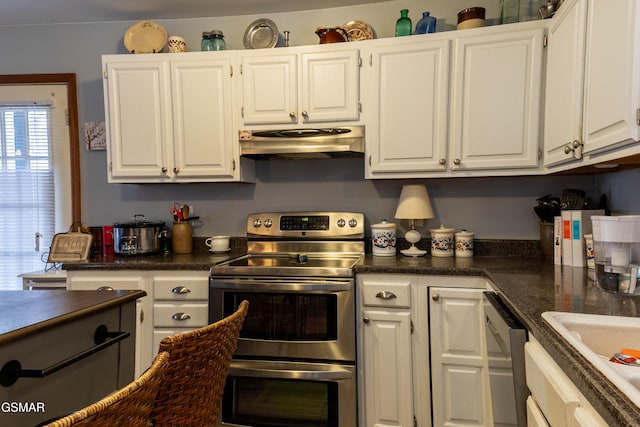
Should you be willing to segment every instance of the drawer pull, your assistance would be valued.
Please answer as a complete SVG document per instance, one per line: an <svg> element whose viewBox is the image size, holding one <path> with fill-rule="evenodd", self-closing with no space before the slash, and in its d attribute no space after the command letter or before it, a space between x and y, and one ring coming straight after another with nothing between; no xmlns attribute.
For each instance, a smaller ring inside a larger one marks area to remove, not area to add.
<svg viewBox="0 0 640 427"><path fill-rule="evenodd" d="M393 292L389 291L381 291L376 294L376 298L385 299L383 300L388 300L397 298L397 297Z"/></svg>
<svg viewBox="0 0 640 427"><path fill-rule="evenodd" d="M171 292L175 294L185 294L190 293L190 289L186 287L182 286L177 286L173 288Z"/></svg>
<svg viewBox="0 0 640 427"><path fill-rule="evenodd" d="M172 315L172 319L179 321L185 321L190 319L191 318L189 314L183 312L179 312Z"/></svg>
<svg viewBox="0 0 640 427"><path fill-rule="evenodd" d="M91 355L96 353L112 345L117 343L130 336L130 332L109 332L105 325L99 325L94 334L94 340L95 346L80 352L68 358L43 369L22 369L21 363L17 360L12 360L6 363L0 370L0 384L4 387L8 387L14 384L20 377L39 378L44 378Z"/></svg>

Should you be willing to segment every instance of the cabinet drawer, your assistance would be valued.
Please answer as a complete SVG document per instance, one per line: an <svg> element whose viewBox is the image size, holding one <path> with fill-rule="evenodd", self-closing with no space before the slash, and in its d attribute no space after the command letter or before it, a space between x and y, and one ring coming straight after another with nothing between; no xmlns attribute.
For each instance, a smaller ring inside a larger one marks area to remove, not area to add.
<svg viewBox="0 0 640 427"><path fill-rule="evenodd" d="M529 396L526 401L527 417L527 423L528 427L550 427L546 420L540 409L533 398Z"/></svg>
<svg viewBox="0 0 640 427"><path fill-rule="evenodd" d="M154 327L189 328L197 328L208 324L208 304L204 303L190 303L180 304L172 303L162 304L156 303L154 306Z"/></svg>
<svg viewBox="0 0 640 427"><path fill-rule="evenodd" d="M572 425L569 421L580 404L580 397L575 386L570 381L566 375L540 345L534 341L529 341L525 345L526 382L532 395L551 427L556 427Z"/></svg>
<svg viewBox="0 0 640 427"><path fill-rule="evenodd" d="M173 278L169 277L165 278L155 278L153 283L154 295L155 300L185 301L208 300L208 278L183 278L177 277Z"/></svg>
<svg viewBox="0 0 640 427"><path fill-rule="evenodd" d="M117 290L133 290L142 289L144 280L142 276L121 277L113 276L115 277L95 278L73 278L68 281L68 290L90 290L109 289L109 288Z"/></svg>
<svg viewBox="0 0 640 427"><path fill-rule="evenodd" d="M153 330L153 350L155 355L159 348L160 343L163 338L185 332L191 331L197 328L161 328Z"/></svg>
<svg viewBox="0 0 640 427"><path fill-rule="evenodd" d="M402 308L410 308L410 282L402 283L396 283L374 282L367 281L362 283L363 304L366 306L393 307Z"/></svg>

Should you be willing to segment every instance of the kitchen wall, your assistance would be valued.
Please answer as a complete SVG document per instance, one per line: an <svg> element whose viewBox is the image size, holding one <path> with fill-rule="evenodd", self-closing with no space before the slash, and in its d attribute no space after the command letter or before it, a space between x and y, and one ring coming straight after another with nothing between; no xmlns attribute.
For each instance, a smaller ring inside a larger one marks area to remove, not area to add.
<svg viewBox="0 0 640 427"><path fill-rule="evenodd" d="M307 209L312 210L352 210L365 212L370 223L392 218L403 180L365 181L363 159L271 161L257 163L257 182L253 184L225 183L201 184L131 185L108 184L106 180L106 156L104 151L87 151L81 148L83 215L86 225L102 225L130 219L136 213L146 214L149 218L170 221L169 208L173 201L192 204L203 222L194 232L199 236L223 233L237 236L244 235L246 214L258 211ZM435 179L406 181L412 183L425 182L429 189L437 217L423 225L425 230L441 224L476 231L476 238L538 239L538 225L532 211L536 198L549 193L559 195L563 188L583 188L596 199L603 190L608 193L614 208L637 212L640 207L629 201L625 191L638 179L637 172L627 172L599 178L588 176L477 178ZM101 54L126 53L121 38L132 22L98 22L93 23L20 26L0 26L0 74L73 72L77 74L80 128L85 122L104 120L101 63ZM395 23L400 9L407 8L415 24L425 9L438 19L437 31L455 29L457 11L470 6L486 6L488 24L497 22L499 0L433 0L428 2L414 0L387 2L325 10L254 16L168 20L160 21L171 35L182 35L191 49L198 50L202 30L222 29L229 49L241 49L243 33L252 20L263 17L274 20L281 31L290 30L292 45L317 44L315 28L319 26L337 26L354 19L363 20L373 27L378 38L393 36Z"/></svg>

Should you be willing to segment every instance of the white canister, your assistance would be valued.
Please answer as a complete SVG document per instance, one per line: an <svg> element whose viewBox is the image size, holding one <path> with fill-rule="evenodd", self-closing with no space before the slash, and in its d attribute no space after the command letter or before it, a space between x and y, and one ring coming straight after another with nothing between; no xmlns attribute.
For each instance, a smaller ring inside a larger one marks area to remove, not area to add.
<svg viewBox="0 0 640 427"><path fill-rule="evenodd" d="M430 230L431 234L431 255L435 257L454 257L454 228L448 228L441 224L440 228Z"/></svg>
<svg viewBox="0 0 640 427"><path fill-rule="evenodd" d="M465 258L473 257L474 251L474 242L473 244L474 233L466 231L464 229L459 232L455 233L455 256Z"/></svg>
<svg viewBox="0 0 640 427"><path fill-rule="evenodd" d="M389 223L383 219L380 223L371 225L372 253L375 256L396 256L396 223Z"/></svg>

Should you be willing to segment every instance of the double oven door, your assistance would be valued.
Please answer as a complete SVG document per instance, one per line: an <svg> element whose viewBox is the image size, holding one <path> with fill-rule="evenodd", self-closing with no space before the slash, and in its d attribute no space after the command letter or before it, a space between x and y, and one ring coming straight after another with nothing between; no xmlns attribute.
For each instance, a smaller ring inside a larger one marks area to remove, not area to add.
<svg viewBox="0 0 640 427"><path fill-rule="evenodd" d="M231 365L223 398L221 426L281 427L326 427L330 426L355 427L357 416L356 404L357 398L355 359L355 320L354 279L350 278L256 277L211 277L210 284L210 321L214 322L232 313L243 299L249 301L249 311L239 338L238 347Z"/></svg>

